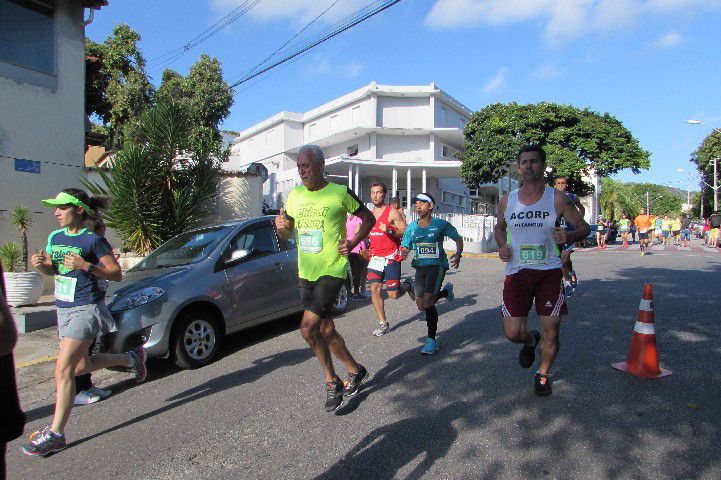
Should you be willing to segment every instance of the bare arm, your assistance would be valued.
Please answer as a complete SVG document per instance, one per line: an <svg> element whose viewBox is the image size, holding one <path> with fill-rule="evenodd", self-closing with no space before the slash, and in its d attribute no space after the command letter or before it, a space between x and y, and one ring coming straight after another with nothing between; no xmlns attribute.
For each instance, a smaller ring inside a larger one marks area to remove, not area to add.
<svg viewBox="0 0 721 480"><path fill-rule="evenodd" d="M405 231L407 227L407 223L405 219L398 210L393 209L389 215L389 222L393 228L392 234L397 237L402 238Z"/></svg>
<svg viewBox="0 0 721 480"><path fill-rule="evenodd" d="M43 250L39 250L31 256L30 261L31 265L37 270L41 273L48 275L54 275L55 273L52 264L48 255Z"/></svg>
<svg viewBox="0 0 721 480"><path fill-rule="evenodd" d="M351 250L367 237L375 224L376 220L374 215L367 207L363 206L360 210L354 213L354 215L362 219L362 223L352 240L349 241L349 250Z"/></svg>
<svg viewBox="0 0 721 480"><path fill-rule="evenodd" d="M17 333L13 318L10 312L5 299L4 280L2 273L2 269L0 264L0 348L0 356L4 356L10 354L15 346L17 341Z"/></svg>
<svg viewBox="0 0 721 480"><path fill-rule="evenodd" d="M287 240L291 238L293 234L294 228L294 220L285 213L283 209L280 209L279 215L275 217L275 224L278 236L283 240Z"/></svg>
<svg viewBox="0 0 721 480"><path fill-rule="evenodd" d="M577 196L578 195L574 196L574 203L578 210L581 216L581 217L585 217L585 208L582 204L579 197Z"/></svg>
<svg viewBox="0 0 721 480"><path fill-rule="evenodd" d="M507 243L507 225L505 221L505 210L507 206L508 196L506 195L499 200L498 213L494 230L496 242L499 246L499 257L502 261L507 262L511 259L511 252L510 247Z"/></svg>
<svg viewBox="0 0 721 480"><path fill-rule="evenodd" d="M456 251L450 258L452 267L456 269L460 266L460 259L461 259L464 246L464 242L462 237L458 237L455 241L456 245Z"/></svg>
<svg viewBox="0 0 721 480"><path fill-rule="evenodd" d="M575 205L568 202L564 194L557 191L554 200L556 209L565 220L569 224L574 227L574 231L567 231L559 227L554 228L554 238L558 244L567 243L575 243L587 237L590 232L590 226L586 222L577 209Z"/></svg>
<svg viewBox="0 0 721 480"><path fill-rule="evenodd" d="M99 259L102 265L92 264L76 254L70 254L65 256L63 263L65 267L71 270L82 270L90 273L98 278L113 281L120 281L122 278L122 273L120 265L112 254L108 254Z"/></svg>

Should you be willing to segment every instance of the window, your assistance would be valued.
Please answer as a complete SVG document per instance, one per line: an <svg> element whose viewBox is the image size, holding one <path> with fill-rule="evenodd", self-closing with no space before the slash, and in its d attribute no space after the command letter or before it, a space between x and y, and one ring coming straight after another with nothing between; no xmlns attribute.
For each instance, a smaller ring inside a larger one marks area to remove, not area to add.
<svg viewBox="0 0 721 480"><path fill-rule="evenodd" d="M54 32L54 2L44 1L0 0L0 59L19 66L49 74L54 74L55 55Z"/></svg>
<svg viewBox="0 0 721 480"><path fill-rule="evenodd" d="M442 147L442 157L452 159L457 159L457 156L458 150L448 146L448 145L443 144Z"/></svg>
<svg viewBox="0 0 721 480"><path fill-rule="evenodd" d="M442 107L441 110L440 114L441 118L441 127L446 127L448 122L448 110L444 107Z"/></svg>
<svg viewBox="0 0 721 480"><path fill-rule="evenodd" d="M351 111L352 122L352 126L356 126L359 125L360 121L360 105L356 106L354 106Z"/></svg>
<svg viewBox="0 0 721 480"><path fill-rule="evenodd" d="M463 207L464 203L464 195L446 191L442 191L442 203L449 205L460 206L458 207Z"/></svg>
<svg viewBox="0 0 721 480"><path fill-rule="evenodd" d="M308 128L308 135L309 139L311 139L315 138L316 128L317 124L315 123L311 124L310 124Z"/></svg>
<svg viewBox="0 0 721 480"><path fill-rule="evenodd" d="M249 252L254 256L260 256L276 252L273 227L269 225L244 231L234 238L229 245L229 250L231 254L240 250L245 250Z"/></svg>
<svg viewBox="0 0 721 480"><path fill-rule="evenodd" d="M336 115L332 115L330 118L330 127L331 131L335 131L339 129L339 121L337 113Z"/></svg>
<svg viewBox="0 0 721 480"><path fill-rule="evenodd" d="M358 144L354 144L356 145L348 146L346 150L347 155L351 157L354 156L358 155Z"/></svg>

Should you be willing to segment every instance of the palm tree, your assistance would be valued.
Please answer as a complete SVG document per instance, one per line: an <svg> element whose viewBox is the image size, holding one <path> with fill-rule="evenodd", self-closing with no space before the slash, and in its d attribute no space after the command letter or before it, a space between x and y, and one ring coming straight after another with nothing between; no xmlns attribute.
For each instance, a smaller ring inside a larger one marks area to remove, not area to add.
<svg viewBox="0 0 721 480"><path fill-rule="evenodd" d="M21 236L22 240L22 262L25 271L28 271L28 245L27 230L31 227L33 220L33 216L31 210L25 206L17 205L11 211L11 223L17 229Z"/></svg>
<svg viewBox="0 0 721 480"><path fill-rule="evenodd" d="M153 109L145 112L141 117L137 126L116 156L111 174L98 170L105 186L84 182L85 186L94 194L110 195L111 205L106 215L107 224L119 233L126 247L144 256L170 238L199 224L215 207L218 191L218 162L219 154L216 141L209 137L199 137L194 131L194 125L185 107L169 101L160 103Z"/></svg>

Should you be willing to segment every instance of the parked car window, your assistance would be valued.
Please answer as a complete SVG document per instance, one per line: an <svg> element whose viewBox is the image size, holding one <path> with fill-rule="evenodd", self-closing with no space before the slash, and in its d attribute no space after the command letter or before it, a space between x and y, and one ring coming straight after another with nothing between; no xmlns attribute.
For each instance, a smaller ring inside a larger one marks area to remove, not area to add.
<svg viewBox="0 0 721 480"><path fill-rule="evenodd" d="M207 257L215 248L218 244L229 232L232 227L225 226L223 227L214 227L187 232L174 237L159 247L138 264L135 269L142 270L186 265L200 261Z"/></svg>
<svg viewBox="0 0 721 480"><path fill-rule="evenodd" d="M241 250L246 250L255 254L255 255L273 253L277 251L274 237L275 235L272 226L264 226L250 230L247 230L241 233L230 242L230 252Z"/></svg>

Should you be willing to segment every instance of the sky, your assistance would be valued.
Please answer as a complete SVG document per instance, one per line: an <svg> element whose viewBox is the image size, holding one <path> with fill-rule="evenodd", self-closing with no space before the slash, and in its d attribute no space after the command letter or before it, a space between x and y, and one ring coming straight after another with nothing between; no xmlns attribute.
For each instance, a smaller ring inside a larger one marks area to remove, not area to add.
<svg viewBox="0 0 721 480"><path fill-rule="evenodd" d="M610 113L620 120L651 154L651 169L636 176L628 170L615 175L618 180L667 184L683 188L698 181L689 156L712 130L705 125L688 125L685 120L696 119L721 129L721 56L718 52L721 20L721 0L403 0L392 7L284 65L237 88L231 113L221 128L240 131L283 110L304 112L374 81L392 85L426 85L432 82L474 111L495 102L535 103L541 101L564 103ZM373 2L369 0L262 0L225 28L168 64L168 55L237 8L249 4L243 0L110 0L86 29L87 37L102 42L119 22L127 23L141 35L140 49L148 62L148 71L157 87L165 66L184 74L203 52L220 60L228 83L239 79L325 10L329 9L295 40L299 42L320 34L348 15Z"/></svg>

